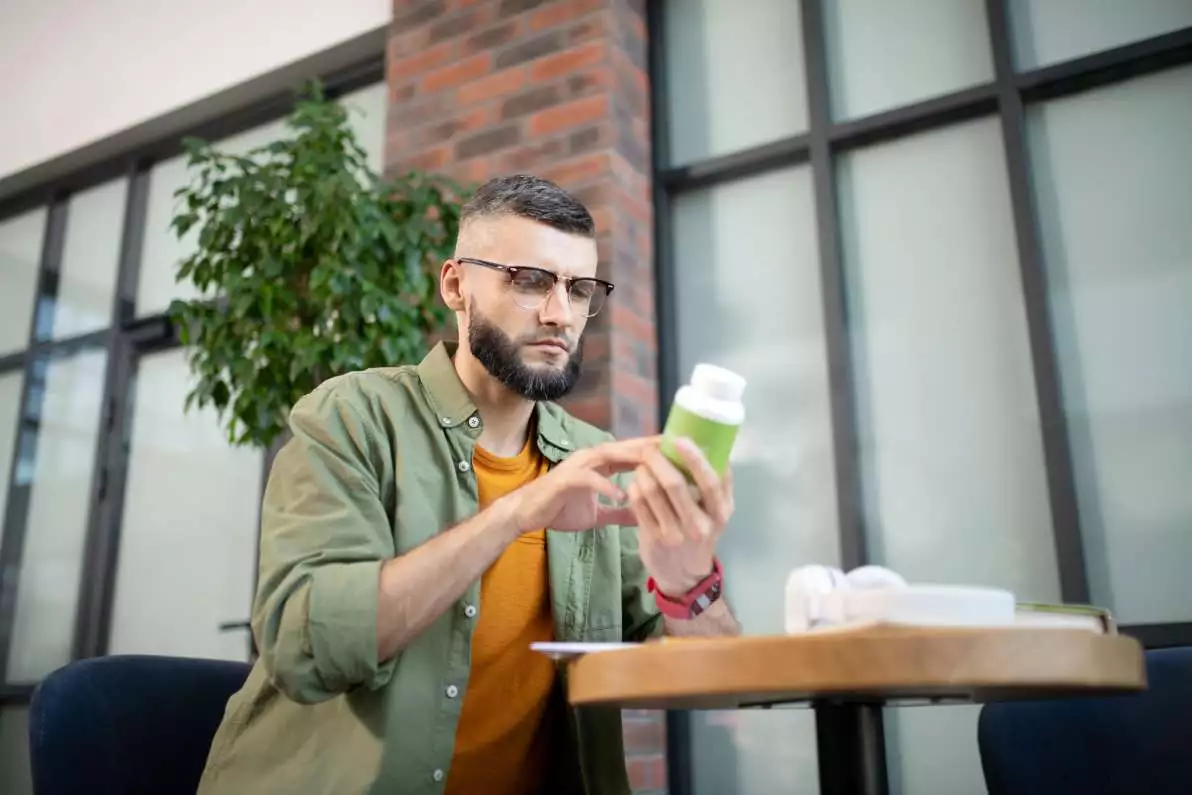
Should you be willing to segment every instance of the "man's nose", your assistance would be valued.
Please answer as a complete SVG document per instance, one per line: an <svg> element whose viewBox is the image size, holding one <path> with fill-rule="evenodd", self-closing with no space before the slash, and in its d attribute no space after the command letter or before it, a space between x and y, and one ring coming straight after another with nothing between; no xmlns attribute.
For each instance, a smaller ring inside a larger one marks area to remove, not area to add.
<svg viewBox="0 0 1192 795"><path fill-rule="evenodd" d="M566 284L560 280L547 295L540 310L540 320L544 325L569 326L574 322L574 315Z"/></svg>

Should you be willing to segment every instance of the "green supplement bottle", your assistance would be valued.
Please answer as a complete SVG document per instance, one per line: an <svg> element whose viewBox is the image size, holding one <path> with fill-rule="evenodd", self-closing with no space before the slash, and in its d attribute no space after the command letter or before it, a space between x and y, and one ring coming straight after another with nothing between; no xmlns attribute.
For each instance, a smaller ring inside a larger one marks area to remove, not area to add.
<svg viewBox="0 0 1192 795"><path fill-rule="evenodd" d="M704 454L715 471L722 475L727 468L730 454L745 413L742 397L747 382L742 376L715 365L702 363L695 366L689 383L678 390L662 434L661 447L663 454L692 479L674 443L677 438L688 437Z"/></svg>

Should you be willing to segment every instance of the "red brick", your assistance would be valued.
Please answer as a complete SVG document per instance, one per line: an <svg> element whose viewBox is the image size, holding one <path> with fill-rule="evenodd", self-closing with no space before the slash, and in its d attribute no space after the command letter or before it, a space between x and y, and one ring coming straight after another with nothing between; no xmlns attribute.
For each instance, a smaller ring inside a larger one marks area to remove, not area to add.
<svg viewBox="0 0 1192 795"><path fill-rule="evenodd" d="M505 172L536 172L558 158L565 149L565 143L561 138L528 144L505 154L502 161L501 170Z"/></svg>
<svg viewBox="0 0 1192 795"><path fill-rule="evenodd" d="M530 119L529 130L532 136L548 135L604 118L608 115L608 99L603 96L594 96L567 103L538 113Z"/></svg>
<svg viewBox="0 0 1192 795"><path fill-rule="evenodd" d="M482 155L487 155L491 153L517 144L520 139L520 132L517 124L508 124L501 127L492 127L474 134L459 141L455 147L455 158L459 161Z"/></svg>
<svg viewBox="0 0 1192 795"><path fill-rule="evenodd" d="M604 154L595 154L575 160L569 161L542 171L541 176L569 189L573 188L599 178L607 174L609 170L609 157Z"/></svg>
<svg viewBox="0 0 1192 795"><path fill-rule="evenodd" d="M561 31L551 31L513 45L504 49L497 55L494 63L497 68L505 68L537 59L561 50L567 43L567 39Z"/></svg>
<svg viewBox="0 0 1192 795"><path fill-rule="evenodd" d="M531 68L530 76L532 81L541 81L550 80L602 62L606 56L606 48L603 41L595 41L536 61Z"/></svg>
<svg viewBox="0 0 1192 795"><path fill-rule="evenodd" d="M421 90L428 92L434 92L446 88L457 86L463 83L480 78L488 73L491 67L492 60L490 53L480 53L449 66L437 70L426 75L421 82Z"/></svg>
<svg viewBox="0 0 1192 795"><path fill-rule="evenodd" d="M597 230L612 230L614 223L614 211L610 208L599 207L595 208L589 208L592 215Z"/></svg>
<svg viewBox="0 0 1192 795"><path fill-rule="evenodd" d="M632 755L656 754L665 751L665 725L660 716L652 715L645 718L633 718L627 717L623 719L624 746L627 754Z"/></svg>
<svg viewBox="0 0 1192 795"><path fill-rule="evenodd" d="M649 790L665 787L666 783L664 757L660 754L627 759L627 769L631 788L635 790Z"/></svg>
<svg viewBox="0 0 1192 795"><path fill-rule="evenodd" d="M427 28L415 28L417 29L404 31L393 36L390 40L387 47L388 58L393 59L407 57L423 50L425 46L427 34Z"/></svg>
<svg viewBox="0 0 1192 795"><path fill-rule="evenodd" d="M453 44L449 42L444 42L421 51L408 57L391 61L388 67L388 71L391 80L395 79L403 82L411 78L418 77L435 68L452 61L453 57Z"/></svg>
<svg viewBox="0 0 1192 795"><path fill-rule="evenodd" d="M436 171L444 167L450 159L451 151L449 147L438 147L408 159L409 167L416 170ZM407 160L403 155L402 160Z"/></svg>
<svg viewBox="0 0 1192 795"><path fill-rule="evenodd" d="M530 14L529 25L532 30L539 30L554 27L582 16L600 8L601 4L600 0L581 2L577 0L569 2L555 2Z"/></svg>
<svg viewBox="0 0 1192 795"><path fill-rule="evenodd" d="M494 73L472 81L459 88L457 94L457 101L461 104L466 105L480 102L504 96L520 89L526 83L526 70L523 66Z"/></svg>
<svg viewBox="0 0 1192 795"><path fill-rule="evenodd" d="M442 17L448 12L448 4L443 0L395 0L393 8L393 23L396 30L405 30L424 25Z"/></svg>
<svg viewBox="0 0 1192 795"><path fill-rule="evenodd" d="M415 140L415 145L422 147L435 145L448 142L461 135L479 130L489 119L489 112L484 108L477 108L447 120L426 125L419 130Z"/></svg>
<svg viewBox="0 0 1192 795"><path fill-rule="evenodd" d="M511 41L518 35L520 27L516 21L508 21L475 34L466 40L463 44L464 55L485 50L490 50L503 45Z"/></svg>

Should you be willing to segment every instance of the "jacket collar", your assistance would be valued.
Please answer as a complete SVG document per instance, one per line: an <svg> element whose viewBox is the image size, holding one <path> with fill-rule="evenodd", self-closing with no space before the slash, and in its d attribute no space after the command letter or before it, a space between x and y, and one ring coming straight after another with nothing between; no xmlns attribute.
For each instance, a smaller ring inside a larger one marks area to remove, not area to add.
<svg viewBox="0 0 1192 795"><path fill-rule="evenodd" d="M435 345L418 366L417 371L432 408L436 414L442 427L453 428L466 423L471 416L478 416L478 410L459 377L453 362L454 355L458 348L458 342L443 341ZM563 412L551 403L538 402L535 408L539 448L551 460L557 462L574 449L574 441L570 439L564 426ZM479 435L480 426L464 425Z"/></svg>

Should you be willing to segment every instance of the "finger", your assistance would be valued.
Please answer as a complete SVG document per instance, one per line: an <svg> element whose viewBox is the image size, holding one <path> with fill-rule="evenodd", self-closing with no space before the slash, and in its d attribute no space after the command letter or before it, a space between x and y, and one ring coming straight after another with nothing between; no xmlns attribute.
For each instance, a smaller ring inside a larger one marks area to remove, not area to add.
<svg viewBox="0 0 1192 795"><path fill-rule="evenodd" d="M671 547L681 544L684 540L682 529L663 487L658 481L653 472L648 466L643 466L637 471L634 482L640 502L635 507L644 507L657 525L657 534L662 543Z"/></svg>
<svg viewBox="0 0 1192 795"><path fill-rule="evenodd" d="M646 454L644 464L651 472L663 491L678 525L678 529L686 535L695 537L702 522L701 510L691 492L690 485L680 470L658 450Z"/></svg>
<svg viewBox="0 0 1192 795"><path fill-rule="evenodd" d="M612 525L627 527L638 526L639 518L630 505L616 506L599 503L597 509L597 517L596 526L600 527Z"/></svg>
<svg viewBox="0 0 1192 795"><path fill-rule="evenodd" d="M699 490L703 508L716 526L721 528L728 520L728 513L724 495L724 488L721 479L713 469L700 449L689 440L684 438L676 441L675 447L690 472Z"/></svg>
<svg viewBox="0 0 1192 795"><path fill-rule="evenodd" d="M590 468L598 468L608 474L633 470L641 463L646 452L658 448L660 436L651 436L606 443L584 451L583 465Z"/></svg>
<svg viewBox="0 0 1192 795"><path fill-rule="evenodd" d="M588 470L576 470L570 484L585 487L599 495L603 496L613 503L622 503L626 500L627 496L617 485L607 478L595 472Z"/></svg>
<svg viewBox="0 0 1192 795"><path fill-rule="evenodd" d="M722 491L724 495L728 517L731 518L735 507L735 501L733 485L733 474L731 466L726 468L722 481Z"/></svg>
<svg viewBox="0 0 1192 795"><path fill-rule="evenodd" d="M641 532L649 536L657 543L669 546L662 535L658 520L645 500L636 478L627 488L630 507L636 517L636 522Z"/></svg>

